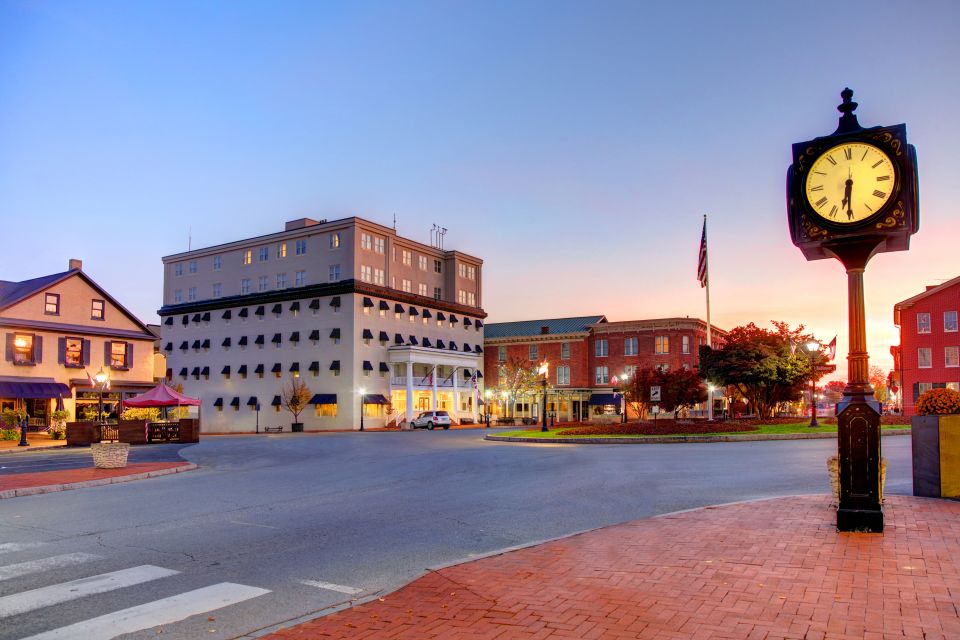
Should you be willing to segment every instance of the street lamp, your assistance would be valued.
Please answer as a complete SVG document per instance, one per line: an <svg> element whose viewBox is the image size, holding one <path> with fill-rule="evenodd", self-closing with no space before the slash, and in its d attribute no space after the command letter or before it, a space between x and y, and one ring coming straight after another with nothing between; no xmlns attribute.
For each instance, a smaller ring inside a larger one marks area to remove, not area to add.
<svg viewBox="0 0 960 640"><path fill-rule="evenodd" d="M629 372L624 372L620 377L620 382L622 383L621 392L622 411L621 414L621 423L627 423L627 416L628 406L626 400L626 389L630 376Z"/></svg>
<svg viewBox="0 0 960 640"><path fill-rule="evenodd" d="M360 432L364 431L364 416L365 394L365 388L362 387L357 390L360 396Z"/></svg>
<svg viewBox="0 0 960 640"><path fill-rule="evenodd" d="M542 408L542 423L541 432L548 432L547 423L547 418L546 414L547 410L547 390L549 370L549 363L545 360L542 365L538 368L538 375L542 376L541 383L543 391Z"/></svg>
<svg viewBox="0 0 960 640"><path fill-rule="evenodd" d="M811 408L811 419L809 427L814 428L819 426L817 419L816 381L815 370L815 356L820 352L821 344L815 340L810 340L805 345L810 358L811 380L810 398Z"/></svg>
<svg viewBox="0 0 960 640"><path fill-rule="evenodd" d="M101 442L103 439L103 428L105 425L105 421L103 415L103 393L109 381L108 374L101 368L94 377L98 390L98 417Z"/></svg>
<svg viewBox="0 0 960 640"><path fill-rule="evenodd" d="M486 428L490 428L490 404L493 393L489 388L484 391L485 400L484 411L485 420L486 424Z"/></svg>
<svg viewBox="0 0 960 640"><path fill-rule="evenodd" d="M707 421L714 421L713 408L714 410L713 404L714 392L716 389L715 385L709 384L707 386L708 391L707 410Z"/></svg>

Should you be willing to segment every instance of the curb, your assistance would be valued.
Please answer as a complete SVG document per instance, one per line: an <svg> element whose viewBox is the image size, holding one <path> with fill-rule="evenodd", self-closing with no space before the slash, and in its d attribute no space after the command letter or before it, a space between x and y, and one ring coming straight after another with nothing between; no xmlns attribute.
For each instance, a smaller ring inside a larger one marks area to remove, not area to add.
<svg viewBox="0 0 960 640"><path fill-rule="evenodd" d="M41 452L48 453L52 451L76 449L76 447L71 447L65 444L63 445L42 446L32 445L27 447L12 449L0 450L0 456L25 454Z"/></svg>
<svg viewBox="0 0 960 640"><path fill-rule="evenodd" d="M80 482L30 487L0 491L0 499L5 499L64 491L120 483L192 471L199 467L193 462L175 467L133 474Z"/></svg>
<svg viewBox="0 0 960 640"><path fill-rule="evenodd" d="M556 438L539 438L515 437L488 435L483 439L491 441L519 443L560 444L642 444L699 443L734 442L778 440L837 439L837 434L832 432L824 433L766 434L744 435L698 435L676 436L653 436L622 438L615 437L609 438L576 437ZM910 435L911 429L881 430L881 436L887 436Z"/></svg>

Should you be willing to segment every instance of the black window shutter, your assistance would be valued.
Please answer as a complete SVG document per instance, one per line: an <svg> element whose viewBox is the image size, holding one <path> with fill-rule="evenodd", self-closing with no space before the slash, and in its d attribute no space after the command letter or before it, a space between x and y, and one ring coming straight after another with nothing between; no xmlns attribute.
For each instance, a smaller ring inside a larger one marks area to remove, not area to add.
<svg viewBox="0 0 960 640"><path fill-rule="evenodd" d="M935 389L946 388L946 383L933 383L932 389L933 388Z"/></svg>
<svg viewBox="0 0 960 640"><path fill-rule="evenodd" d="M58 364L65 365L66 343L66 338L60 337L58 340Z"/></svg>
<svg viewBox="0 0 960 640"><path fill-rule="evenodd" d="M919 384L920 383L917 382L913 383L913 395L914 401L915 403L920 394L919 389Z"/></svg>
<svg viewBox="0 0 960 640"><path fill-rule="evenodd" d="M36 334L33 338L33 362L36 364L40 364L42 361L42 336L36 336Z"/></svg>
<svg viewBox="0 0 960 640"><path fill-rule="evenodd" d="M111 347L112 341L105 341L104 346L104 366L106 367L110 366L111 362Z"/></svg>
<svg viewBox="0 0 960 640"><path fill-rule="evenodd" d="M90 356L91 344L90 340L84 339L82 342L82 363L86 366L90 364Z"/></svg>
<svg viewBox="0 0 960 640"><path fill-rule="evenodd" d="M124 366L129 369L132 368L133 358L133 352L134 344L129 342L126 343L125 362Z"/></svg>
<svg viewBox="0 0 960 640"><path fill-rule="evenodd" d="M5 360L11 363L14 359L14 343L15 335L11 333L6 333L5 356Z"/></svg>

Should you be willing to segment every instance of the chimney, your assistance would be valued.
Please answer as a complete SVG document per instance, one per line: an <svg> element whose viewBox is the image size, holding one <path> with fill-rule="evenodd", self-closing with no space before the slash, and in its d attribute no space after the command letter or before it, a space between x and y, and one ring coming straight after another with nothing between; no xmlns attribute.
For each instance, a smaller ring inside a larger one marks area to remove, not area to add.
<svg viewBox="0 0 960 640"><path fill-rule="evenodd" d="M541 333L542 335L549 334L549 327L547 326L541 326Z"/></svg>
<svg viewBox="0 0 960 640"><path fill-rule="evenodd" d="M82 270L82 260L78 259L69 259L68 266L68 270Z"/></svg>
<svg viewBox="0 0 960 640"><path fill-rule="evenodd" d="M296 220L285 222L285 231L289 231L308 227L323 223L324 221L319 221L308 218L302 218Z"/></svg>

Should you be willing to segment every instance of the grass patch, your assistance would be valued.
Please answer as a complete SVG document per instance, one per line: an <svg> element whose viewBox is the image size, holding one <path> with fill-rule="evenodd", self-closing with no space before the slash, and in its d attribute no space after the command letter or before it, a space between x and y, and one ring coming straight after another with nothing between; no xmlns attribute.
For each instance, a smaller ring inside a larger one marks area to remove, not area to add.
<svg viewBox="0 0 960 640"><path fill-rule="evenodd" d="M545 439L568 438L646 438L668 436L713 435L767 435L790 434L819 433L837 433L837 424L822 424L814 429L808 426L809 422L801 423L773 424L758 424L755 429L735 432L723 429L723 423L717 424L717 431L692 433L679 430L673 433L651 434L621 433L609 433L590 435L561 434L565 427L558 425L547 432L541 432L539 428L531 429L522 429L494 434L498 436ZM909 429L909 425L881 425L881 430L900 429Z"/></svg>

